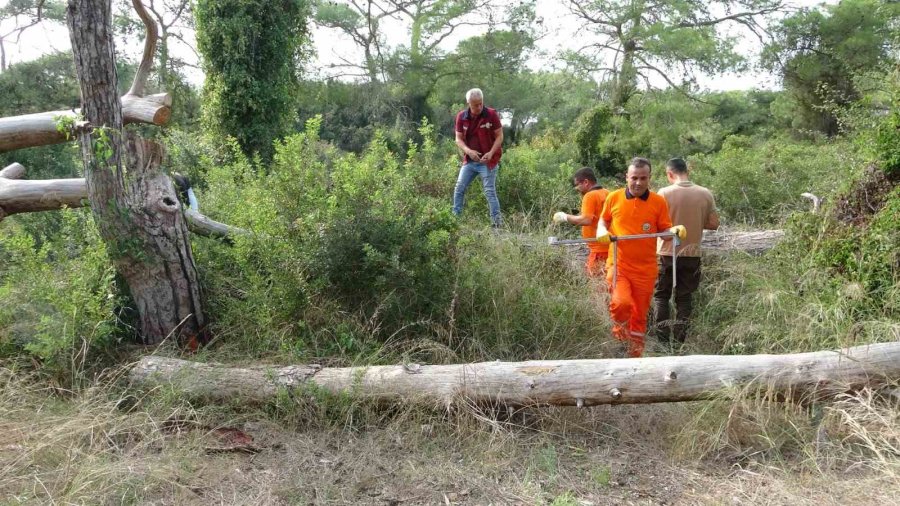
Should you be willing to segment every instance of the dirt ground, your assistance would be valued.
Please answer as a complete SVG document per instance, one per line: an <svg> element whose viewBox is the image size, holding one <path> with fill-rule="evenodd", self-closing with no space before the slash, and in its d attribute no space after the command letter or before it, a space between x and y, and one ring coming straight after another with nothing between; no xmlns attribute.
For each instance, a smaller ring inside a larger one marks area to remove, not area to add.
<svg viewBox="0 0 900 506"><path fill-rule="evenodd" d="M682 505L693 504L771 504L800 505L891 504L900 487L882 475L855 470L823 472L800 468L790 471L744 458L733 458L726 453L697 462L686 455L674 460L671 441L663 436L683 420L681 407L673 406L609 406L582 410L560 409L514 416L509 422L498 422L473 416L418 420L418 415L408 415L367 429L344 428L288 431L274 422L248 421L238 427L253 438L254 452L208 452L202 457L188 457L173 469L173 463L163 464L176 474L162 483L170 483L142 497L158 504L363 504L380 505L435 504L518 504L590 505L625 504Z"/></svg>

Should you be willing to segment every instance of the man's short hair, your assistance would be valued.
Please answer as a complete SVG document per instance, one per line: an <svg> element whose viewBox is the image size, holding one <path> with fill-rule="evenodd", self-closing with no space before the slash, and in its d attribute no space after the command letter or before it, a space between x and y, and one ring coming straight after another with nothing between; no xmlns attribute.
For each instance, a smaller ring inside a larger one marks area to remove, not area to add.
<svg viewBox="0 0 900 506"><path fill-rule="evenodd" d="M633 166L636 168L647 167L648 171L652 171L652 167L651 163L648 159L641 157L634 157L630 162L629 166Z"/></svg>
<svg viewBox="0 0 900 506"><path fill-rule="evenodd" d="M595 184L597 181L594 171L589 167L584 167L577 170L572 176L573 185L583 180L587 180Z"/></svg>
<svg viewBox="0 0 900 506"><path fill-rule="evenodd" d="M483 93L481 89L477 88L474 88L467 91L465 96L466 98L466 103L468 103L471 99L475 98L479 98L483 100Z"/></svg>
<svg viewBox="0 0 900 506"><path fill-rule="evenodd" d="M681 174L686 174L688 171L688 167L686 162L681 158L672 158L666 162L666 168L671 170L676 173Z"/></svg>

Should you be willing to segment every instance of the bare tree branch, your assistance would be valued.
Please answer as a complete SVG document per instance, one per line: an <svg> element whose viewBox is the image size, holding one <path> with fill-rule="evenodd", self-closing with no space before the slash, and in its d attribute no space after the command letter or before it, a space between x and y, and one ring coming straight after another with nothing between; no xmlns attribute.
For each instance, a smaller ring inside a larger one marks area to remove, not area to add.
<svg viewBox="0 0 900 506"><path fill-rule="evenodd" d="M592 23L609 26L613 28L620 29L621 27L621 23L617 23L611 20L593 16L589 14L581 3L575 0L570 0L569 4L570 6L570 11L577 16L582 18Z"/></svg>
<svg viewBox="0 0 900 506"><path fill-rule="evenodd" d="M134 77L132 85L127 94L130 95L143 96L147 78L151 70L157 42L159 37L158 32L158 27L143 4L141 0L132 0L132 3L138 15L144 24L146 31L146 35L143 54L139 67Z"/></svg>
<svg viewBox="0 0 900 506"><path fill-rule="evenodd" d="M670 86L690 100L709 105L713 105L711 102L705 101L696 97L691 94L686 92L681 85L674 83L664 71L651 64L645 59L638 54L634 54L635 58L643 64L643 67L637 67L640 68L644 68L652 71L663 78ZM647 79L648 87L652 87Z"/></svg>
<svg viewBox="0 0 900 506"><path fill-rule="evenodd" d="M673 26L677 28L695 28L713 26L726 21L736 21L740 19L746 19L779 11L783 8L779 2L777 5L753 11L740 12L719 18L702 20L691 22L682 22Z"/></svg>

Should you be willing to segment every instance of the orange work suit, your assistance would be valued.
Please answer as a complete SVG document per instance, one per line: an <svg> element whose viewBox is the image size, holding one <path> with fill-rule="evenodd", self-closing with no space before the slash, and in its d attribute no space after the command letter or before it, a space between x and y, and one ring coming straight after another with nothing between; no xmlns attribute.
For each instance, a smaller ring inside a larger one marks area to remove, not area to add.
<svg viewBox="0 0 900 506"><path fill-rule="evenodd" d="M617 281L613 287L613 255L609 256L607 264L607 279L611 292L610 311L613 324L613 334L616 339L627 343L629 357L639 357L643 354L648 315L658 271L656 255L657 238L635 240L625 240L617 242ZM643 196L633 196L626 188L612 192L607 198L601 215L611 235L618 236L656 233L668 230L672 225L666 200L657 194L648 190Z"/></svg>
<svg viewBox="0 0 900 506"><path fill-rule="evenodd" d="M581 233L583 238L588 239L592 239L596 237L597 227L604 204L609 192L598 184L589 191L583 195L581 205L580 216L585 217L591 216L592 220L590 225L581 226ZM609 245L595 242L589 244L589 253L585 267L588 275L592 277L602 277L605 272L605 265L607 261Z"/></svg>

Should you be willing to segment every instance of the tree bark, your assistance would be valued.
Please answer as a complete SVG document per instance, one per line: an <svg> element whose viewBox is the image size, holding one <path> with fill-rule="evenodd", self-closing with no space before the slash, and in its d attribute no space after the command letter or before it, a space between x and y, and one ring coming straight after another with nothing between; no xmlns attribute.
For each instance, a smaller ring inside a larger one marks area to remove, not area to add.
<svg viewBox="0 0 900 506"><path fill-rule="evenodd" d="M4 152L31 147L62 143L68 141L67 132L58 130L57 125L60 119L69 119L77 122L79 111L61 110L0 118L0 152ZM171 97L166 93L142 97L126 95L121 98L125 123L145 123L160 126L167 123L171 114ZM75 124L79 128L86 128L85 124Z"/></svg>
<svg viewBox="0 0 900 506"><path fill-rule="evenodd" d="M84 118L92 128L78 131L88 195L98 228L118 271L126 281L139 313L141 335L147 344L158 343L171 336L194 344L206 325L197 278L186 227L172 182L160 169L164 151L159 145L123 131L122 104L116 92L117 82L111 20L111 6L109 0L68 0L67 20L82 97Z"/></svg>
<svg viewBox="0 0 900 506"><path fill-rule="evenodd" d="M450 365L410 365L337 368L322 368L316 365L241 368L199 363L158 356L144 357L130 371L131 383L144 387L170 386L190 397L223 401L237 399L247 402L267 402L283 391L300 394L305 389L323 390L334 394L347 394L378 401L400 400L445 405L460 401L490 405L537 405L588 406L604 404L635 404L698 400L719 396L739 388L755 389L778 398L818 398L867 386L875 386L900 378L900 343L893 342L829 351L780 355L659 357L654 358L509 362L490 362Z"/></svg>

